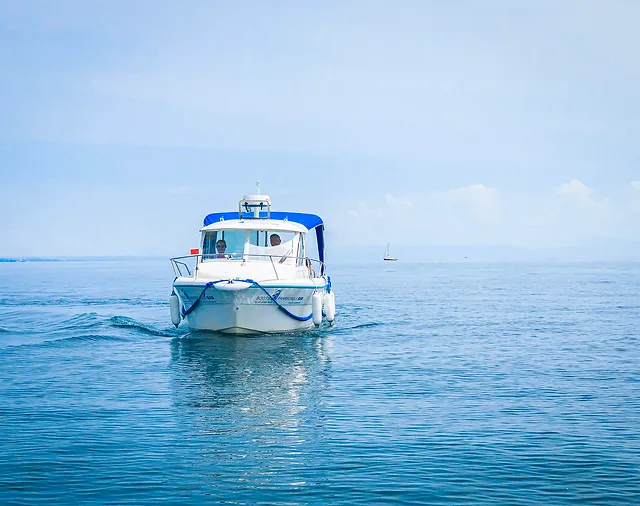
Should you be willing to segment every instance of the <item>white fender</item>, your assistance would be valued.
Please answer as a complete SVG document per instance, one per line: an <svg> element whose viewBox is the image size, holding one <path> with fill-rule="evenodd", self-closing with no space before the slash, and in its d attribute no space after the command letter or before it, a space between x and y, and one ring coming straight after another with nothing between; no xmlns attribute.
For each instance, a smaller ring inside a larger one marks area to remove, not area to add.
<svg viewBox="0 0 640 506"><path fill-rule="evenodd" d="M322 321L322 297L319 292L315 292L312 297L312 307L313 323L316 325L320 325Z"/></svg>
<svg viewBox="0 0 640 506"><path fill-rule="evenodd" d="M227 280L213 284L213 287L221 291L238 291L246 289L252 286L252 283L242 281L232 280L225 281Z"/></svg>
<svg viewBox="0 0 640 506"><path fill-rule="evenodd" d="M333 322L335 318L335 300L333 292L329 293L325 293L324 298L324 305L326 318L329 323Z"/></svg>
<svg viewBox="0 0 640 506"><path fill-rule="evenodd" d="M174 324L177 328L181 321L180 302L178 297L176 293L172 292L169 302L170 306L170 310L171 320L173 324Z"/></svg>

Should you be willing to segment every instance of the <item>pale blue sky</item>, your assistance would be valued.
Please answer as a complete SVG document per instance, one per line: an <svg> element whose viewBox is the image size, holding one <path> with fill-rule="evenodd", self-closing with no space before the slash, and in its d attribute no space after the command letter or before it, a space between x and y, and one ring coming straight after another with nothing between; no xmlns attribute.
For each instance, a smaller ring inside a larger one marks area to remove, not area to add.
<svg viewBox="0 0 640 506"><path fill-rule="evenodd" d="M640 249L640 39L640 3L633 1L371 1L311 2L7 1L0 2L0 158L2 227L0 256L107 255L180 255L197 243L197 232L205 213L235 209L241 195L252 191L257 178L277 209L319 213L326 220L330 249L370 247L377 253L388 240L405 252L411 243L444 248L521 248L543 250L622 252L631 257Z"/></svg>

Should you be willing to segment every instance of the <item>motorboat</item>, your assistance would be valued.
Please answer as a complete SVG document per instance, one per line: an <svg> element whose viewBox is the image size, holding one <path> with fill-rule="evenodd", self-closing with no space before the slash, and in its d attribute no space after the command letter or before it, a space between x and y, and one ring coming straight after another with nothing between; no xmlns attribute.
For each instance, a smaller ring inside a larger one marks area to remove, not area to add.
<svg viewBox="0 0 640 506"><path fill-rule="evenodd" d="M397 261L397 258L390 255L390 253L389 242L385 251L385 256L384 254L383 260L388 261Z"/></svg>
<svg viewBox="0 0 640 506"><path fill-rule="evenodd" d="M190 255L170 259L175 275L170 301L171 319L176 328L184 319L190 330L206 330L237 334L293 332L316 328L325 321L332 325L335 318L335 297L325 263L324 223L318 215L304 213L271 211L271 201L269 195L261 195L258 187L257 194L245 195L239 202L237 211L212 213L204 218L199 248L191 250Z"/></svg>

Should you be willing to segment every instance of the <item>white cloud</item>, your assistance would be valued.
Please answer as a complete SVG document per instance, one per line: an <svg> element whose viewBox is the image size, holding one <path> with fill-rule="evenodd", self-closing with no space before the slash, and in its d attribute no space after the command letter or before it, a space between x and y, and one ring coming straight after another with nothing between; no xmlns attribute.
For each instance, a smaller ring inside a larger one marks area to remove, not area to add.
<svg viewBox="0 0 640 506"><path fill-rule="evenodd" d="M562 184L555 189L555 192L557 195L575 197L583 199L587 199L592 195L592 190L580 181L576 179L572 179L570 182Z"/></svg>
<svg viewBox="0 0 640 506"><path fill-rule="evenodd" d="M388 193L383 196L382 200L374 203L362 200L348 211L349 221L343 232L344 236L341 241L373 244L387 242L393 237L404 242L413 242L423 244L451 244L496 243L496 225L499 220L499 192L482 184L474 184L469 186L453 188L439 192L425 192L408 196L399 196ZM359 231L354 236L354 230Z"/></svg>
<svg viewBox="0 0 640 506"><path fill-rule="evenodd" d="M562 246L574 246L593 239L613 239L624 234L624 225L620 212L622 202L614 202L596 192L577 179L573 179L568 182L562 184L555 188L555 200L547 202L542 202L542 214L544 218L540 223L540 227L544 231L545 243L549 245Z"/></svg>
<svg viewBox="0 0 640 506"><path fill-rule="evenodd" d="M396 244L506 246L537 249L553 249L568 247L580 247L586 244L605 244L614 249L616 244L640 239L640 228L622 191L604 196L575 178L556 187L550 192L533 193L530 189L506 192L480 184L457 187L442 191L417 193L400 197L386 193L376 204L362 200L349 214L349 221L345 222L344 243L379 244L390 240ZM636 210L640 211L640 180L631 184L634 194Z"/></svg>
<svg viewBox="0 0 640 506"><path fill-rule="evenodd" d="M449 190L443 193L437 194L436 198L446 200L469 211L472 217L480 221L489 222L494 221L498 218L499 206L499 192L495 189L486 187L484 184L473 184L468 186L455 188Z"/></svg>

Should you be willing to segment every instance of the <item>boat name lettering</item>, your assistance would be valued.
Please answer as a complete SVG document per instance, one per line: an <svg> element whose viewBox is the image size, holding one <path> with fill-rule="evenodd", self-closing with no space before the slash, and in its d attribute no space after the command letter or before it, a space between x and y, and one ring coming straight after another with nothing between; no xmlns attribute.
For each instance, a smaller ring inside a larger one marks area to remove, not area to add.
<svg viewBox="0 0 640 506"><path fill-rule="evenodd" d="M295 297L291 296L285 297L272 297L265 295L261 295L263 296L257 296L255 300L258 301L269 301L273 299L273 300L284 301L300 301L304 299L304 297L302 296Z"/></svg>

